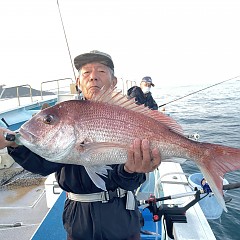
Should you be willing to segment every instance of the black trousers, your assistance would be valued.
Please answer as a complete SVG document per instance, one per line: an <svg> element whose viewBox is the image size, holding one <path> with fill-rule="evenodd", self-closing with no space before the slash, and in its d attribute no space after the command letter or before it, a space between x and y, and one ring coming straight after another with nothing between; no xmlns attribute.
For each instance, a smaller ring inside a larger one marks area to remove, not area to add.
<svg viewBox="0 0 240 240"><path fill-rule="evenodd" d="M68 236L68 240L136 240L140 240L140 218L139 211L136 204L136 210L126 210L126 197L122 198L115 198L107 203L96 202L86 203L77 202L67 199L65 203L65 207L63 215L63 224Z"/></svg>
<svg viewBox="0 0 240 240"><path fill-rule="evenodd" d="M134 235L129 238L125 239L122 240L140 240L140 233L138 233ZM76 240L74 239L73 239L69 236L67 236L67 240ZM84 240L86 239L81 239Z"/></svg>

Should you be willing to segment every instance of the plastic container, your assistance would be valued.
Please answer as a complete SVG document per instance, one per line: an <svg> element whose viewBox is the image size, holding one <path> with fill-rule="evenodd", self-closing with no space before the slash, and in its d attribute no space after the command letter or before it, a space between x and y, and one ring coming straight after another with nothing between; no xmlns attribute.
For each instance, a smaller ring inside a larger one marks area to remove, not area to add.
<svg viewBox="0 0 240 240"><path fill-rule="evenodd" d="M208 195L199 201L199 204L204 214L207 219L219 219L223 211L223 209L219 204L216 199L216 198L213 193L209 193L209 195ZM193 188L198 187L196 188L201 189L203 188L201 184L201 182L203 178L203 174L201 173L197 173L190 175L188 179L189 183ZM225 179L223 179L223 184L228 184L228 181Z"/></svg>

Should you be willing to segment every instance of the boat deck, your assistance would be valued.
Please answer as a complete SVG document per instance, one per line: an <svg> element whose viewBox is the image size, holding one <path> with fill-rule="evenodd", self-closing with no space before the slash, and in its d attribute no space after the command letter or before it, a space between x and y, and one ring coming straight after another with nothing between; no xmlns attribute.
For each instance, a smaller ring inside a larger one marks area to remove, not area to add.
<svg viewBox="0 0 240 240"><path fill-rule="evenodd" d="M19 178L14 181L14 184L10 183L1 186L0 191L1 196L0 201L0 239L8 239L29 240L32 236L49 210L46 203L46 196L44 182L45 178L39 179ZM3 172L7 169L1 169L0 174L3 175Z"/></svg>

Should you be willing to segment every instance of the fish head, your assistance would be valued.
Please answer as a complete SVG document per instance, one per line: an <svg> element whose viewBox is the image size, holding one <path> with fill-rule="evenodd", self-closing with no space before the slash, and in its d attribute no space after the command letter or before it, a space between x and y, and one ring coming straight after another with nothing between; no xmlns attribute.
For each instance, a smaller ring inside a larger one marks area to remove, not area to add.
<svg viewBox="0 0 240 240"><path fill-rule="evenodd" d="M73 118L72 110L67 108L66 104L60 103L52 107L47 108L41 111L31 118L30 120L23 124L19 130L20 137L19 138L20 143L22 144L38 155L50 161L57 162L61 162L62 159L66 158L74 147L77 139L75 129L75 122Z"/></svg>

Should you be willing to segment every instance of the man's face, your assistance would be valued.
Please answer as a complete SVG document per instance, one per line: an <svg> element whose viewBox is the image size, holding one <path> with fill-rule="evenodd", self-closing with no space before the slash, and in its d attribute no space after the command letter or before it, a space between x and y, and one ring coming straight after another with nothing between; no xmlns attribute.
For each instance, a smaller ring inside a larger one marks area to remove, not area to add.
<svg viewBox="0 0 240 240"><path fill-rule="evenodd" d="M146 82L142 81L140 84L141 89L142 88L147 87L151 88L151 83Z"/></svg>
<svg viewBox="0 0 240 240"><path fill-rule="evenodd" d="M100 63L95 62L97 63L90 63L83 66L79 72L79 87L81 90L83 94L86 99L91 99L92 95L96 93L104 86L105 86L107 90L108 88L112 87L112 88L116 85L117 81L116 76L115 78L111 72L110 68Z"/></svg>

